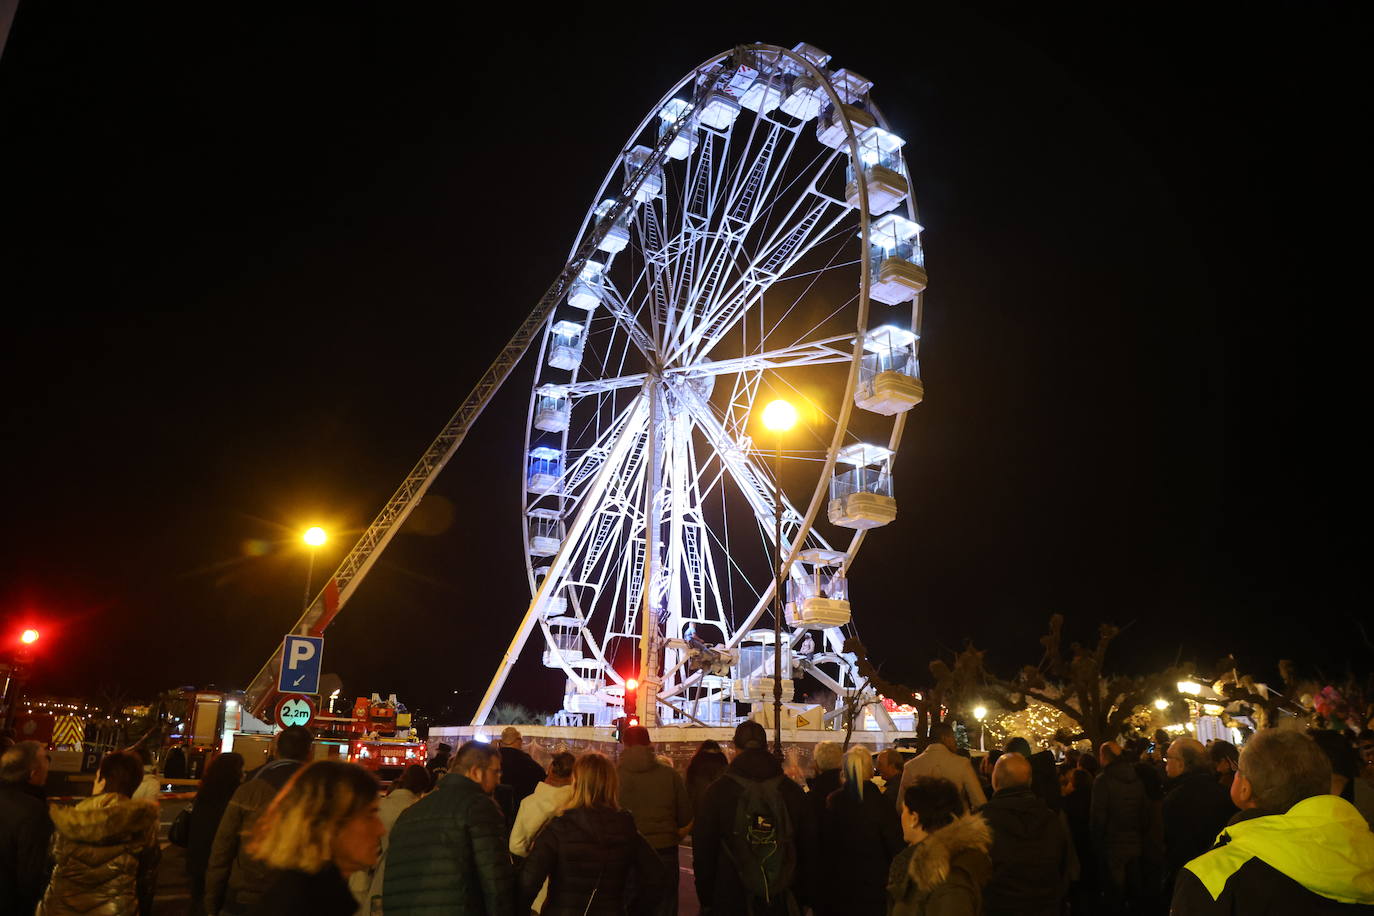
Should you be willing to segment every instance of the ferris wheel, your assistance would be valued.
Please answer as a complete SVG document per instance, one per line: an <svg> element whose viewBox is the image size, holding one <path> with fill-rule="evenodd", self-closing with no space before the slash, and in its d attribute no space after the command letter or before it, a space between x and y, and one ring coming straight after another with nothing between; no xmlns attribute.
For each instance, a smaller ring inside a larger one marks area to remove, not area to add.
<svg viewBox="0 0 1374 916"><path fill-rule="evenodd" d="M788 702L800 675L872 710L884 730L895 727L843 647L853 622L847 581L867 531L893 521L897 510L892 471L907 412L924 397L917 359L925 271L916 206L899 138L871 100L872 83L848 69L830 69L830 55L804 42L789 50L759 43L711 57L672 87L636 128L595 195L564 268L289 631L319 637L339 614L521 359L539 341L522 461L521 514L531 600L472 721L482 725L531 635L540 634L543 664L566 675L558 725L608 725L624 711L629 688L647 724L729 725L767 705L778 681ZM247 687L245 708L261 718L277 693L283 651L279 645ZM758 407L782 397L799 407L803 422L783 440L760 428ZM768 616L778 580L785 580L785 621Z"/></svg>
<svg viewBox="0 0 1374 916"><path fill-rule="evenodd" d="M892 462L901 440L905 413L924 396L917 362L922 292L926 284L920 227L902 147L870 96L872 83L849 69L829 69L830 55L804 42L789 50L769 45L742 46L704 62L671 88L632 133L592 201L570 253L566 287L545 324L529 403L520 507L531 599L526 613L473 722L482 724L529 636L541 636L543 664L566 674L560 724L608 724L623 710L627 681L636 678L645 724L727 724L773 697L774 651L781 655L784 701L793 700L794 677L810 676L843 698L862 688L844 638L853 625L847 580L866 532L896 517ZM759 409L776 397L796 405L803 421L783 438L765 431ZM770 605L780 562L786 578L784 639L775 651Z"/></svg>

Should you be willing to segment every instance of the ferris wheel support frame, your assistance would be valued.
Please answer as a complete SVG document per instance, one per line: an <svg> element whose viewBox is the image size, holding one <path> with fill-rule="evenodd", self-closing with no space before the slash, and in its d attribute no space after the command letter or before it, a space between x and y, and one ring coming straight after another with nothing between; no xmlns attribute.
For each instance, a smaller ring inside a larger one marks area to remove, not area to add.
<svg viewBox="0 0 1374 916"><path fill-rule="evenodd" d="M548 322L564 294L611 227L630 208L643 181L662 163L669 145L689 122L693 106L686 109L665 131L657 147L630 178L605 219L589 233L559 274L404 480L289 631L293 635L321 636L343 608L467 435L468 431L530 348L537 334ZM246 706L254 716L262 719L275 694L275 681L283 658L280 643L246 689Z"/></svg>

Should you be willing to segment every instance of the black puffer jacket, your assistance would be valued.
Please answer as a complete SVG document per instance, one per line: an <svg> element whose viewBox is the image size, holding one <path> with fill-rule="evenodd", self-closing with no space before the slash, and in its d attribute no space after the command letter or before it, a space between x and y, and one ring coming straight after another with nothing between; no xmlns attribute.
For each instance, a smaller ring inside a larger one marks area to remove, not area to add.
<svg viewBox="0 0 1374 916"><path fill-rule="evenodd" d="M1170 874L1183 867L1186 863L1211 849L1220 834L1236 811L1227 790L1222 787L1212 772L1204 769L1185 772L1176 779L1163 801L1163 826L1167 869Z"/></svg>
<svg viewBox="0 0 1374 916"><path fill-rule="evenodd" d="M1058 814L1047 807L1030 786L998 790L980 812L992 830L991 875L983 890L984 914L1046 914L1052 916L1060 911L1060 901L1068 886L1071 859L1069 835Z"/></svg>
<svg viewBox="0 0 1374 916"><path fill-rule="evenodd" d="M627 811L584 807L570 810L550 820L537 839L520 873L519 912L528 912L546 878L549 882L548 894L541 912L543 916L577 916L596 914L616 916L651 912L668 885L662 864L646 840L636 830L633 817ZM636 892L633 900L627 900L625 896L630 887Z"/></svg>
<svg viewBox="0 0 1374 916"><path fill-rule="evenodd" d="M28 783L0 782L0 902L15 906L15 912L32 913L41 898L51 873L49 849L53 828L42 788Z"/></svg>
<svg viewBox="0 0 1374 916"><path fill-rule="evenodd" d="M697 893L703 909L710 908L715 916L752 912L757 916L771 912L788 913L786 902L780 899L771 911L756 900L751 908L747 893L726 850L726 841L735 828L736 809L742 789L732 778L721 777L708 789L693 829L693 860ZM796 868L793 892L799 905L812 905L815 898L814 880L821 868L817 850L817 828L812 807L799 785L784 777L779 790L790 816L796 847ZM766 749L750 748L739 752L726 772L760 782L784 775L780 764Z"/></svg>
<svg viewBox="0 0 1374 916"><path fill-rule="evenodd" d="M852 914L871 914L882 916L886 911L886 886L891 860L905 848L898 813L876 784L870 781L864 784L862 801L855 798L843 786L830 794L822 822L821 834L830 853L827 877L819 890L818 913L838 916Z"/></svg>
<svg viewBox="0 0 1374 916"><path fill-rule="evenodd" d="M508 849L508 836L500 808L478 783L459 773L451 772L434 791L403 811L391 830L386 858L382 905L388 916L443 913L455 916L509 916L514 913L514 872Z"/></svg>
<svg viewBox="0 0 1374 916"><path fill-rule="evenodd" d="M1092 841L1100 856L1110 860L1125 861L1141 855L1144 849L1144 838L1149 826L1149 803L1146 790L1133 764L1119 758L1103 768L1093 783L1090 817Z"/></svg>

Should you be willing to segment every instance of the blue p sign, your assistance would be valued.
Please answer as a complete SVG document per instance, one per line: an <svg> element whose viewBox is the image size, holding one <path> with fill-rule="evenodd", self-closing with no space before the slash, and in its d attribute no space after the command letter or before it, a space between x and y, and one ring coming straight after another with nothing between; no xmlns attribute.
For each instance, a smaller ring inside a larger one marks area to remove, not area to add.
<svg viewBox="0 0 1374 916"><path fill-rule="evenodd" d="M278 685L278 691L282 693L295 693L312 695L317 693L322 660L323 638L289 635L284 639Z"/></svg>

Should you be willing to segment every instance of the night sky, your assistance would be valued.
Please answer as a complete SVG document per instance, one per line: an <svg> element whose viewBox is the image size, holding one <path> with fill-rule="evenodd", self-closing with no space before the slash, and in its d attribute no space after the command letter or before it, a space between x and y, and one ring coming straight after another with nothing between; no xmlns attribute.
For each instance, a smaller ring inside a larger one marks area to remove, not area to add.
<svg viewBox="0 0 1374 916"><path fill-rule="evenodd" d="M879 5L891 23L843 5L744 19L692 3L645 15L594 4L492 27L462 12L399 14L388 5L232 5L190 13L184 5L21 3L0 68L5 517L0 537L0 636L33 622L44 630L34 689L73 695L114 687L134 696L181 684L244 686L298 615L307 565L297 532L315 522L337 534L315 568L317 585L388 496L559 270L600 180L636 124L677 77L736 42L814 43L875 82L873 97L903 137L920 206L930 275L921 352L927 400L913 412L896 469L900 517L867 540L851 579L857 627L887 675L920 680L928 661L972 638L1004 672L1038 658L1036 639L1054 611L1083 639L1104 619L1127 626L1115 663L1128 672L1233 652L1263 677L1281 657L1330 674L1369 669L1374 650L1360 630L1367 490L1364 311L1367 161L1359 39L1369 25L1354 5L1234 6L1199 19L1195 5L1076 15L1038 6L1014 17L921 4ZM473 709L527 603L517 501L531 356L489 408L409 526L327 633L326 662L352 692L386 692L455 720ZM529 650L506 696L552 710L562 689Z"/></svg>

